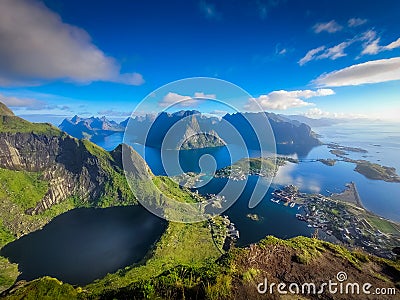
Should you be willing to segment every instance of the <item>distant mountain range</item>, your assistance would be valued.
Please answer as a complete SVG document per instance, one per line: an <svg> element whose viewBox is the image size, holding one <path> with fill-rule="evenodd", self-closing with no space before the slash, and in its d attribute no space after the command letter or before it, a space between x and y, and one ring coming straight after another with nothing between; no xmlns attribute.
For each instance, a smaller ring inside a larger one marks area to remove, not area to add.
<svg viewBox="0 0 400 300"><path fill-rule="evenodd" d="M163 144L168 148L190 149L220 146L233 141L234 134L239 133L248 148L253 149L259 149L259 139L253 129L251 124L257 124L264 127L266 115L274 135L278 151L290 153L295 148L306 151L320 143L310 126L304 123L285 116L269 113L244 113L226 114L222 119L206 116L195 110L183 110L173 113L162 112L157 115L148 115L129 118L119 123L109 120L105 117L99 118L94 117L88 118L82 118L75 116L71 119L66 119L59 125L60 129L77 138L90 138L96 136L106 136L127 130L126 135L130 138L129 142L135 142L158 148ZM233 125L228 128L226 124ZM236 132L231 129L236 128Z"/></svg>
<svg viewBox="0 0 400 300"><path fill-rule="evenodd" d="M78 117L76 114L73 118L69 119L64 119L62 123L59 126L60 129L77 138L87 138L89 139L93 136L101 135L106 136L110 135L116 132L123 132L125 129L124 125L108 119L104 116L100 118L96 117L84 118Z"/></svg>

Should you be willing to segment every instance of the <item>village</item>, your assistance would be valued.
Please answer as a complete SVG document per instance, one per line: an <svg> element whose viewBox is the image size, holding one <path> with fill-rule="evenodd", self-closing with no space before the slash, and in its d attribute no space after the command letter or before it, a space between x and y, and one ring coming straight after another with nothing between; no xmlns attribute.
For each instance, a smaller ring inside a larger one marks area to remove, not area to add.
<svg viewBox="0 0 400 300"><path fill-rule="evenodd" d="M344 244L361 248L368 252L382 257L393 258L395 254L391 251L400 242L400 227L399 225L374 215L363 208L356 205L350 202L346 202L332 198L333 195L329 196L325 196L320 194L310 194L300 193L297 187L290 185L274 191L272 202L279 203L281 202L292 207L297 204L300 212L295 215L301 221L308 222L308 227L315 228L317 233L319 229L327 234L334 237ZM361 200L357 199L356 203Z"/></svg>

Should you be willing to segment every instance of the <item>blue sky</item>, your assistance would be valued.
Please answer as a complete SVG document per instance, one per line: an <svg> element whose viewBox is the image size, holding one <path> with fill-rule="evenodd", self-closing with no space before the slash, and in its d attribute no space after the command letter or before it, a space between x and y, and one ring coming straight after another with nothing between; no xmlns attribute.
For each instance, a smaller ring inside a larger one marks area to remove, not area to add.
<svg viewBox="0 0 400 300"><path fill-rule="evenodd" d="M3 0L0 4L0 100L11 106L16 113L38 121L56 121L65 116L80 115L107 115L112 119L123 118L130 114L141 100L158 88L170 82L189 77L213 77L229 81L247 91L252 97L239 101L223 99L241 110L254 110L256 106L268 111L286 114L304 114L311 117L362 117L396 120L400 114L400 1L375 1L215 0L149 1L40 0ZM218 90L207 91L200 87L189 91L163 90L164 94L158 94L151 112L164 109L163 103L172 97L186 96L191 97L196 93L211 94L218 99ZM211 105L208 112L216 109Z"/></svg>

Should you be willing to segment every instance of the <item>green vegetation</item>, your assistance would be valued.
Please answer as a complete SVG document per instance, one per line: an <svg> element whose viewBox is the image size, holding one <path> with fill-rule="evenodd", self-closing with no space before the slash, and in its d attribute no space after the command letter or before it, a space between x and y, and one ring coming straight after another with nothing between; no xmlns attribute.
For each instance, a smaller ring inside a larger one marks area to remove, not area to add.
<svg viewBox="0 0 400 300"><path fill-rule="evenodd" d="M217 177L230 177L235 180L244 180L247 175L256 175L264 177L271 177L275 176L280 166L284 166L288 162L294 163L298 163L298 160L290 157L283 157L279 156L277 157L270 157L248 158L244 158L236 162L232 165L218 170L215 175Z"/></svg>
<svg viewBox="0 0 400 300"><path fill-rule="evenodd" d="M170 198L180 202L190 203L194 203L198 202L194 195L187 189L186 188L182 188L175 182L171 179L165 176L158 176L153 178L153 182L157 187L161 193L169 198Z"/></svg>
<svg viewBox="0 0 400 300"><path fill-rule="evenodd" d="M370 179L377 180L382 180L388 182L400 182L400 176L396 173L396 169L392 167L381 166L381 165L367 161L363 160L357 160L355 161L350 161L357 164L355 170L357 172L361 174Z"/></svg>
<svg viewBox="0 0 400 300"><path fill-rule="evenodd" d="M48 183L40 179L41 174L36 172L16 171L4 169L0 168L0 198L6 197L10 198L12 202L18 205L21 209L25 210L35 206L37 202L41 200L47 191L48 189Z"/></svg>
<svg viewBox="0 0 400 300"><path fill-rule="evenodd" d="M206 224L189 225L171 223L165 235L157 244L152 256L145 264L124 269L82 288L76 288L47 277L39 279L25 285L8 295L5 299L31 299L47 297L54 299L129 299L233 299L245 292L249 300L258 295L254 286L266 276L273 282L293 282L293 278L309 278L310 282L321 280L315 272L316 266L329 274L335 274L342 269L352 278L356 278L361 281L370 280L374 286L385 284L389 286L395 286L394 279L400 271L400 263L368 255L360 251L350 251L341 246L315 239L300 237L287 240L282 240L269 236L255 245L245 248L234 248L217 260L218 253L206 251L214 247L202 249L204 244L197 244L199 239L187 246L182 243L197 237L195 233Z"/></svg>
<svg viewBox="0 0 400 300"><path fill-rule="evenodd" d="M260 221L261 219L259 215L255 214L250 214L250 213L246 215L246 217L254 221Z"/></svg>
<svg viewBox="0 0 400 300"><path fill-rule="evenodd" d="M103 163L108 160L111 161L113 161L113 159L110 153L111 152L109 152L105 150L101 147L93 143L86 139L82 139L84 140L81 140L86 149L91 154L95 156Z"/></svg>
<svg viewBox="0 0 400 300"><path fill-rule="evenodd" d="M69 300L78 299L79 294L82 292L82 288L75 288L68 284L64 284L60 281L54 278L48 277L44 277L33 281L23 286L18 289L11 295L6 297L7 299L14 300L18 300L22 299L27 300L35 300L39 299L48 300Z"/></svg>
<svg viewBox="0 0 400 300"><path fill-rule="evenodd" d="M400 225L391 221L385 219L375 215L369 214L366 217L367 221L374 226L379 230L384 233L392 234L396 234L400 236Z"/></svg>
<svg viewBox="0 0 400 300"><path fill-rule="evenodd" d="M0 132L19 133L26 133L43 134L47 136L62 136L66 133L62 133L59 129L48 123L32 123L20 118L16 116L0 115Z"/></svg>
<svg viewBox="0 0 400 300"><path fill-rule="evenodd" d="M0 292L12 286L19 274L18 267L18 266L19 265L10 263L8 259L5 258L0 256Z"/></svg>
<svg viewBox="0 0 400 300"><path fill-rule="evenodd" d="M6 105L1 102L0 103L0 116L14 116L14 114Z"/></svg>
<svg viewBox="0 0 400 300"><path fill-rule="evenodd" d="M227 226L228 226L230 222L229 219L225 218L221 216L215 216L209 220L209 223L211 227L211 232L214 243L221 253L225 253L223 248L228 232Z"/></svg>

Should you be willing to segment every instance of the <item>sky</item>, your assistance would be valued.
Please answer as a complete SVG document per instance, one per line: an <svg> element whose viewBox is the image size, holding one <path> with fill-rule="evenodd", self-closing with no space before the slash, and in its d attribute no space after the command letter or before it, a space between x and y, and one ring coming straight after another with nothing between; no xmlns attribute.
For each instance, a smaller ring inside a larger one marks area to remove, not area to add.
<svg viewBox="0 0 400 300"><path fill-rule="evenodd" d="M400 114L400 1L357 1L235 0L109 1L105 0L0 0L0 101L11 107L15 113L34 121L60 122L64 118L77 114L84 117L105 115L111 119L124 119L133 112L139 113L162 111L169 104L184 97L192 99L191 106L183 105L179 108L198 108L197 96L219 99L242 111L263 110L281 114L301 114L309 117L364 118L398 121ZM224 92L201 85L179 90L166 84L191 77L210 77L230 82L248 92L248 98L221 98ZM201 105L201 111L223 115L224 109L218 110L212 105ZM150 97L152 105L146 106L146 111L138 110L137 105Z"/></svg>

